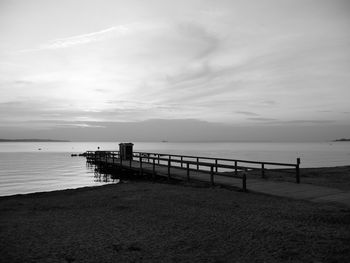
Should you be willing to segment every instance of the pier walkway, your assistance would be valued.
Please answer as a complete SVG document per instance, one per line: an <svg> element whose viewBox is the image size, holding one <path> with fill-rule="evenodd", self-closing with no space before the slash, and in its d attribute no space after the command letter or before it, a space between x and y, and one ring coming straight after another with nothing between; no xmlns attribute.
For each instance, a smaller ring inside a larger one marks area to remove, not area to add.
<svg viewBox="0 0 350 263"><path fill-rule="evenodd" d="M205 157L175 155L152 153L146 153L136 152L127 160L123 160L120 156L118 151L99 152L87 152L87 161L108 169L133 172L141 176L147 176L154 179L159 176L181 180L206 182L213 185L220 185L239 188L243 191L247 191L277 196L310 201L321 203L337 203L350 207L350 192L337 189L307 184L300 184L300 175L299 168L300 160L298 159L296 164L274 163L269 163L241 160L222 159ZM290 182L265 180L263 175L273 166L295 168L296 183ZM246 170L258 170L261 174L261 178L250 178L246 174Z"/></svg>

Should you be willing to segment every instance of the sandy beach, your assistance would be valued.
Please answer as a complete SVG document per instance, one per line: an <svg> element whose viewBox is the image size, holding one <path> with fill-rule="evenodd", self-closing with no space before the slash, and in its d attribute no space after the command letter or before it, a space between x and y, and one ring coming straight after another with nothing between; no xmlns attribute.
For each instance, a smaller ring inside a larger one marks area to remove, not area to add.
<svg viewBox="0 0 350 263"><path fill-rule="evenodd" d="M309 184L334 188L346 191L350 191L350 166L339 166L335 167L308 168L300 168L301 183L305 184ZM296 182L295 175L295 169L285 169L281 170L275 169L265 170L265 180L270 180L292 182ZM252 170L247 172L247 178L261 178L261 171ZM227 173L230 174L234 173Z"/></svg>
<svg viewBox="0 0 350 263"><path fill-rule="evenodd" d="M0 262L7 262L345 262L350 256L350 210L344 207L318 204L225 189L175 183L171 184L135 181L105 186L6 197L0 197Z"/></svg>

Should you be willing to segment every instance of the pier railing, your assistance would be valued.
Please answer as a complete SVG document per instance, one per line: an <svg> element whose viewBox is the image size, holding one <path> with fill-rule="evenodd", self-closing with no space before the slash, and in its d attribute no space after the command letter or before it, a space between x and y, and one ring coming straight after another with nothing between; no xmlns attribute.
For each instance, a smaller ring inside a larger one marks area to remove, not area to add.
<svg viewBox="0 0 350 263"><path fill-rule="evenodd" d="M268 171L280 170L281 168L290 170L294 170L296 183L300 183L300 158L297 158L296 163L267 162L243 160L239 159L232 159L197 156L171 154L147 152L133 152L126 161L122 159L119 151L88 151L86 153L88 158L106 162L117 163L121 165L132 167L132 162L139 162L139 168L142 174L143 167L141 165L146 163L151 164L154 173L156 165L161 166L166 166L168 169L168 176L171 177L171 168L186 169L188 180L190 175L190 171L196 171L210 173L212 184L214 181L214 175L218 175L232 177L242 177L244 182L246 179L246 172L254 170L261 172L261 178L265 178L265 173Z"/></svg>

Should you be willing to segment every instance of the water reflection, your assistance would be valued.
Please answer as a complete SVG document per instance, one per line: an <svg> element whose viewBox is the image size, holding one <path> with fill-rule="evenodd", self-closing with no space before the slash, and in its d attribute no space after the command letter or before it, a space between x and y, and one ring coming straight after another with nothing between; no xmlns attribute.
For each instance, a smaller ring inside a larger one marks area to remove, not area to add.
<svg viewBox="0 0 350 263"><path fill-rule="evenodd" d="M86 165L87 169L88 169L94 173L94 182L101 183L118 183L120 180L111 172L104 168L88 162L86 162Z"/></svg>

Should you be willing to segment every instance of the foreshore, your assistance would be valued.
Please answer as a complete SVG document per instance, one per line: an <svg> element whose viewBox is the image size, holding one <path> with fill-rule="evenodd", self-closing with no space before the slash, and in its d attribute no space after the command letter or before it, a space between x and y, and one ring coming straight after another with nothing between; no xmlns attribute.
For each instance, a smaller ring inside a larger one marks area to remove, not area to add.
<svg viewBox="0 0 350 263"><path fill-rule="evenodd" d="M327 187L334 188L346 191L350 191L350 166L338 166L334 167L307 168L300 168L300 179L301 183ZM295 170L291 169L273 169L269 170L265 170L265 180L295 182ZM254 170L246 172L248 180L251 178L261 178L261 171Z"/></svg>
<svg viewBox="0 0 350 263"><path fill-rule="evenodd" d="M350 256L350 209L343 207L242 192L215 187L193 185L131 181L125 183L78 189L4 197L0 198L0 262L346 262Z"/></svg>

